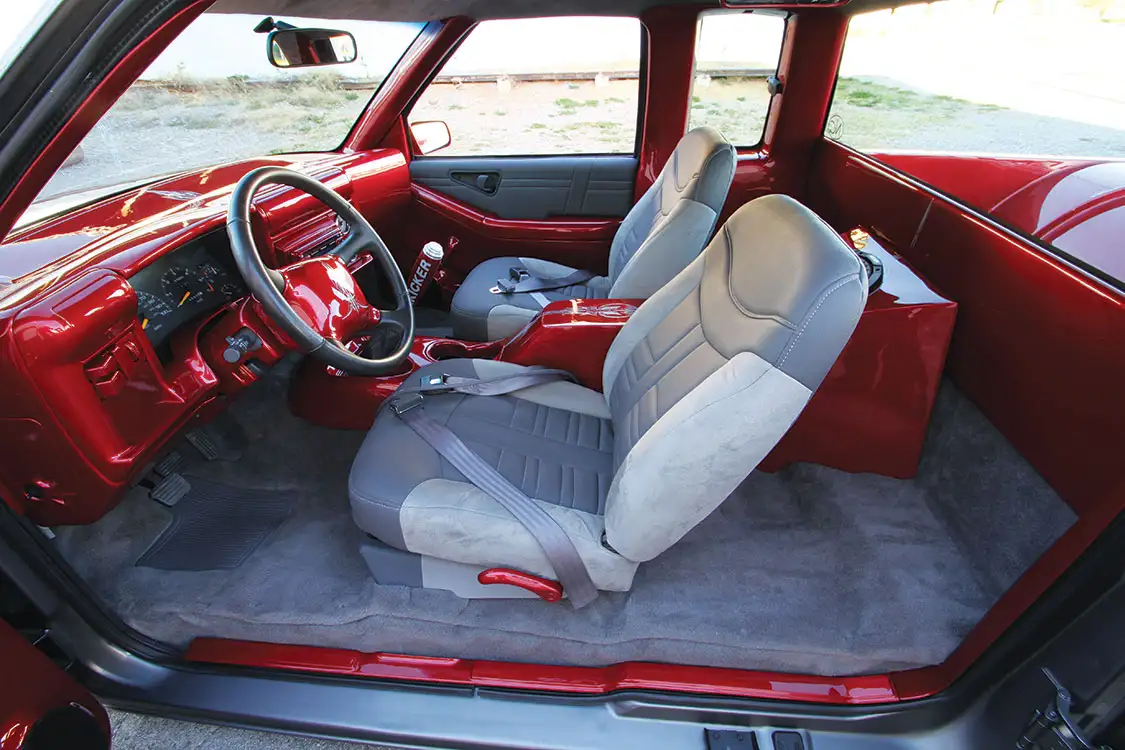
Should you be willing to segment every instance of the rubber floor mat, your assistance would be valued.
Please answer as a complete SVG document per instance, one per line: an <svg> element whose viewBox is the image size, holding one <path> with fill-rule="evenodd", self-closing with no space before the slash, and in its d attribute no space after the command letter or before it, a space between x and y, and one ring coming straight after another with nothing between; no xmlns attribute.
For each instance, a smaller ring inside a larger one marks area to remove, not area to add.
<svg viewBox="0 0 1125 750"><path fill-rule="evenodd" d="M296 492L280 490L257 490L233 487L190 476L191 490L169 510L173 516L172 522L137 562L136 566L167 570L196 571L237 568L293 513L296 503Z"/></svg>

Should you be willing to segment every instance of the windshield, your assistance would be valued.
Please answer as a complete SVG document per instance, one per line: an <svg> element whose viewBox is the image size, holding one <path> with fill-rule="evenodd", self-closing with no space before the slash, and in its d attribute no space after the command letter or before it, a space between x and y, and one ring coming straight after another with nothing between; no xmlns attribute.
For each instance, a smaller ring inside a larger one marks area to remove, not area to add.
<svg viewBox="0 0 1125 750"><path fill-rule="evenodd" d="M378 87L422 29L422 24L391 23L284 17L284 21L298 26L347 30L355 36L358 58L352 63L313 68L283 69L273 67L266 57L266 36L253 32L262 16L204 13L165 50L99 121L36 198L36 203L65 194L83 193L84 202L96 197L98 190L249 157L305 151L331 151L338 147Z"/></svg>

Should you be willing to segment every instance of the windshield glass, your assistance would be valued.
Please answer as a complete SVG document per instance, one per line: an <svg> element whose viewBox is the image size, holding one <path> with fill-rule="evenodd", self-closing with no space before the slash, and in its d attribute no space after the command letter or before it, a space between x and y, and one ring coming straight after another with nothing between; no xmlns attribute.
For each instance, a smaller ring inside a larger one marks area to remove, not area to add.
<svg viewBox="0 0 1125 750"><path fill-rule="evenodd" d="M306 151L331 151L338 147L378 87L422 29L422 24L391 23L284 17L284 21L298 26L346 30L355 36L358 56L354 62L330 66L289 69L273 68L266 56L266 35L253 32L262 16L206 13L196 20L168 47L108 111L39 194L36 203L65 194L81 193L89 201L102 189L255 156Z"/></svg>
<svg viewBox="0 0 1125 750"><path fill-rule="evenodd" d="M0 26L0 75L6 72L16 58L62 0L29 0L26 2L16 3L4 8L3 22Z"/></svg>

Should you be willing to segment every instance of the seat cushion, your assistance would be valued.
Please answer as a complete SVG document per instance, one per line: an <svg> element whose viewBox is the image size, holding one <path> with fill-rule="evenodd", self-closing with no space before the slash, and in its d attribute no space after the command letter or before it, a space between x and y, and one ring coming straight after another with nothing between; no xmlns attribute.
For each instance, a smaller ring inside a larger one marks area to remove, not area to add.
<svg viewBox="0 0 1125 750"><path fill-rule="evenodd" d="M605 277L594 277L586 282L557 289L526 293L494 294L490 291L499 279L509 277L509 270L514 267L525 268L541 278L563 278L576 270L563 265L530 258L510 257L499 257L484 261L470 272L454 296L451 307L453 332L456 338L475 341L489 341L508 337L516 333L548 303L556 300L586 298L600 299L607 296L609 284Z"/></svg>
<svg viewBox="0 0 1125 750"><path fill-rule="evenodd" d="M535 386L504 396L482 397L459 394L428 395L420 408L455 433L473 451L551 514L571 537L598 588L605 590L629 590L636 565L601 545L605 502L613 476L613 432L603 394L566 381ZM381 410L353 465L348 486L354 519L363 530L395 547L428 556L484 566L511 567L554 578L553 569L534 538L497 501L473 485L388 408ZM448 360L420 369L418 378L441 374L488 379L525 369L517 365L486 360Z"/></svg>

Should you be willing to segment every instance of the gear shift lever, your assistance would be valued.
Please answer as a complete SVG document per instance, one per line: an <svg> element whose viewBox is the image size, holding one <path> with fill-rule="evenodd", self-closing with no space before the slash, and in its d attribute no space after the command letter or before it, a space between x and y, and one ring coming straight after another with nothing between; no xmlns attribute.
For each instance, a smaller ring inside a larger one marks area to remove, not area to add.
<svg viewBox="0 0 1125 750"><path fill-rule="evenodd" d="M441 268L444 252L441 246L438 242L431 241L426 243L419 254L412 269L407 281L408 293L412 303L416 305L418 300L428 288Z"/></svg>

